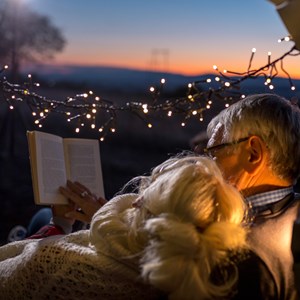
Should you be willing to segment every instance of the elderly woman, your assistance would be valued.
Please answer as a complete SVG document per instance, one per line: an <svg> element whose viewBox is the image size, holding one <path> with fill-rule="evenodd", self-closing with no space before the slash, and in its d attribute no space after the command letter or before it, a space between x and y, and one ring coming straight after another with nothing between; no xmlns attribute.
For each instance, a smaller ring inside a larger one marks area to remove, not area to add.
<svg viewBox="0 0 300 300"><path fill-rule="evenodd" d="M35 240L29 239L8 244L0 248L0 299L191 299L209 299L238 297L238 269L231 257L244 250L246 246L245 238L247 230L242 226L245 213L244 202L239 193L225 182L219 170L213 161L208 158L187 156L170 159L155 168L149 177L142 177L138 194L124 194L115 197L97 211L92 220L90 229L66 235L59 235Z"/></svg>

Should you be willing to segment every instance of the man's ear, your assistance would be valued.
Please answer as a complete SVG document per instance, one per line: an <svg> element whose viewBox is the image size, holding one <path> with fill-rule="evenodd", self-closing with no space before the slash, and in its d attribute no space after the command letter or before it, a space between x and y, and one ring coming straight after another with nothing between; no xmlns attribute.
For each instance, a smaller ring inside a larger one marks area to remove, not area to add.
<svg viewBox="0 0 300 300"><path fill-rule="evenodd" d="M256 136L251 136L247 142L247 144L245 145L247 153L246 162L246 166L245 166L248 173L253 174L257 172L264 165L266 156L266 146L265 144L260 137Z"/></svg>

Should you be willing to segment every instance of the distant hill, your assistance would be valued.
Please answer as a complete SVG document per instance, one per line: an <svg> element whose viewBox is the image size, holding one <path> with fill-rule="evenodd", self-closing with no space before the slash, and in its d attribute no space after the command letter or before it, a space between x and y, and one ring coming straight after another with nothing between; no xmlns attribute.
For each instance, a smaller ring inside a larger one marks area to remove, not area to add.
<svg viewBox="0 0 300 300"><path fill-rule="evenodd" d="M71 82L79 84L87 84L90 86L95 86L106 89L116 89L126 91L143 91L148 90L150 86L159 84L161 79L164 78L168 81L165 86L166 90L171 90L185 86L190 82L200 78L197 76L191 77L178 74L165 73L159 72L145 71L130 69L111 67L68 66L61 66L41 65L34 68L25 70L28 72L35 73L37 76L50 82Z"/></svg>
<svg viewBox="0 0 300 300"><path fill-rule="evenodd" d="M65 66L39 65L32 68L27 68L26 73L30 72L49 83L49 85L55 86L59 83L87 86L91 88L96 87L97 89L112 90L128 93L133 92L144 92L148 91L150 86L155 85L159 85L161 79L165 77L166 83L163 89L168 92L186 87L188 83L208 78L214 79L217 75L209 74L203 74L196 76L187 76L180 74L157 72L113 67L89 66ZM264 84L264 78L260 77L259 78L247 80L241 84L241 90L247 94L269 92L274 92L286 97L299 96L300 80L293 80L293 83L296 87L296 91L291 91L288 79L284 78L275 78L273 81L275 89L271 91ZM216 87L218 83L212 83L211 87ZM204 84L203 88L209 87Z"/></svg>

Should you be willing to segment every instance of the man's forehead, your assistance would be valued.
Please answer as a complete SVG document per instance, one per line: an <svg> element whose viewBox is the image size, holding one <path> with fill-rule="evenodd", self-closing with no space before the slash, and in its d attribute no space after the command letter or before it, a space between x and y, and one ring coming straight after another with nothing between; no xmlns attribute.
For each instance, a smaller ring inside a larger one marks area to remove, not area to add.
<svg viewBox="0 0 300 300"><path fill-rule="evenodd" d="M209 138L207 145L209 147L213 146L222 142L223 138L224 129L224 125L219 122L218 122L214 128L213 128L211 136Z"/></svg>

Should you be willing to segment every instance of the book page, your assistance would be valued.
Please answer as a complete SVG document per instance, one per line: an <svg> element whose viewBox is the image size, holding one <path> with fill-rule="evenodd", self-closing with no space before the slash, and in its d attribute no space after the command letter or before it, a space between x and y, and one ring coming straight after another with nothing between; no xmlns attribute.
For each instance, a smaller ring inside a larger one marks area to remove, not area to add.
<svg viewBox="0 0 300 300"><path fill-rule="evenodd" d="M67 178L73 181L77 181L86 186L93 193L98 197L105 197L104 192L102 172L100 155L99 140L83 139L64 139L64 147L65 151L66 163Z"/></svg>
<svg viewBox="0 0 300 300"><path fill-rule="evenodd" d="M66 186L66 176L62 138L54 135L36 131L34 132L35 140L35 150L36 152L35 157L30 158L36 160L36 178L38 187L38 191L39 195L35 195L35 202L38 204L68 204L67 200L60 194L58 190L59 186Z"/></svg>

